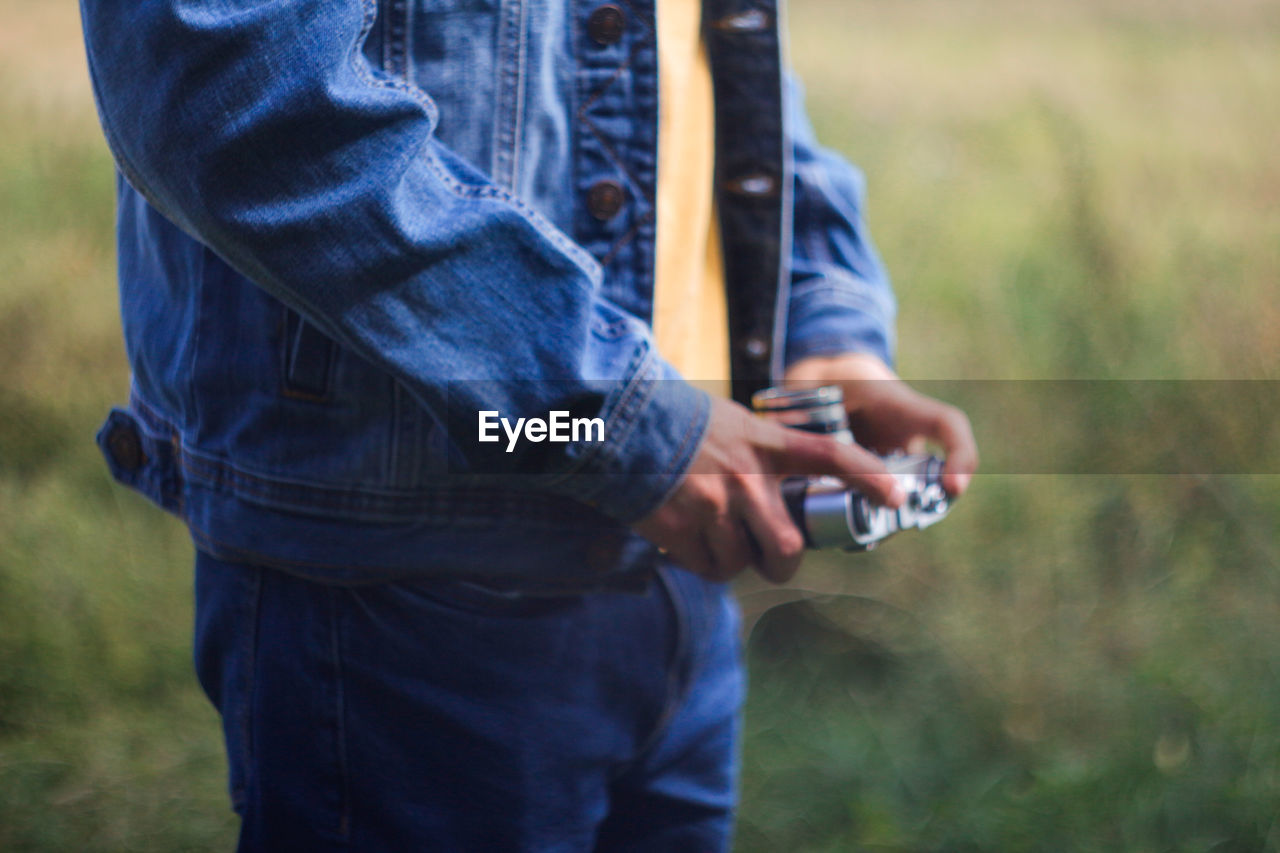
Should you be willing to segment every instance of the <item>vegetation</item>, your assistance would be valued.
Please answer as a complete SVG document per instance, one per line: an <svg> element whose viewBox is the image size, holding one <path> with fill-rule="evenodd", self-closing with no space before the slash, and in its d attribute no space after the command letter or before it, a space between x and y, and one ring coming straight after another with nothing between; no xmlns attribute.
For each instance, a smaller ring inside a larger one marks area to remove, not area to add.
<svg viewBox="0 0 1280 853"><path fill-rule="evenodd" d="M1280 5L1259 0L1196 4L1182 0L912 0L795 0L792 45L821 137L862 164L869 178L869 216L900 293L900 370L958 398L974 391L960 380L1009 380L999 411L971 403L990 466L945 524L863 556L813 559L794 590L741 587L753 630L740 850L1249 851L1280 849L1280 542L1280 453L1274 428L1240 427L1257 449L1257 474L1213 475L1211 467L1102 460L1088 476L1070 473L1071 454L1188 434L1189 424L1135 414L1098 391L1084 432L1054 411L1053 397L1024 397L1022 380L1166 379L1176 402L1180 380L1280 379L1280 158ZM96 127L72 4L0 3L0 377L0 850L223 850L234 845L216 717L199 692L189 666L190 546L180 525L111 483L90 439L98 422L128 391L113 285L112 166ZM1054 441L1054 464L1034 470L1008 447L1035 448L1038 439Z"/></svg>

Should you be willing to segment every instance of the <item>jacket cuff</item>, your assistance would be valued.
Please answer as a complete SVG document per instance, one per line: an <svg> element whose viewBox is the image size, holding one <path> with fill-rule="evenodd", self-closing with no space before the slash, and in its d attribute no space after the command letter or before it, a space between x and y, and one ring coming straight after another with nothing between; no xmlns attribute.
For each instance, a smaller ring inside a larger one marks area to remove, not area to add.
<svg viewBox="0 0 1280 853"><path fill-rule="evenodd" d="M893 308L887 306L872 288L848 275L833 273L795 284L789 305L788 330L785 363L787 367L805 358L859 352L875 356L893 368L895 343Z"/></svg>
<svg viewBox="0 0 1280 853"><path fill-rule="evenodd" d="M569 472L548 485L548 490L577 500L627 525L639 520L661 505L678 488L705 435L711 406L709 395L688 383L650 348L646 348L636 369L605 415L604 442L570 449L580 462Z"/></svg>

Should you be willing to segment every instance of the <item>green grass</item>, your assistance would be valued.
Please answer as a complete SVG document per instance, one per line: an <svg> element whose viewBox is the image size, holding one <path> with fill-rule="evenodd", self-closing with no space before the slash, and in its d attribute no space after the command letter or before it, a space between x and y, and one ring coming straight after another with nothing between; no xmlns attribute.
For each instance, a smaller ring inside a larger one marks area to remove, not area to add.
<svg viewBox="0 0 1280 853"><path fill-rule="evenodd" d="M866 557L814 561L801 582L821 597L775 609L760 619L751 647L752 681L740 847L745 850L1280 850L1280 638L1277 634L1280 486L1276 477L982 476L947 524ZM793 10L793 43L820 135L860 163L869 176L869 215L901 297L901 372L916 379L1276 378L1280 362L1280 163L1273 154L1280 127L1280 9L1273 4L1164 5L1080 3L810 2ZM1064 452L1054 412L974 412L990 458L1040 442ZM1122 421L1100 406L1096 434L1068 436L1075 449L1140 442L1146 431L1176 433L1187 424ZM1261 447L1260 470L1276 471L1274 424Z"/></svg>
<svg viewBox="0 0 1280 853"><path fill-rule="evenodd" d="M1045 476L986 474L945 525L856 559L813 559L792 593L743 584L744 604L754 619L740 850L1247 851L1280 849L1280 544L1277 476ZM848 0L796 0L792 44L820 134L866 169L870 219L901 298L901 372L914 379L1280 378L1280 14L1276 2ZM0 2L7 21L0 42L0 432L0 850L219 850L233 845L216 717L199 693L189 665L190 547L182 527L111 483L91 441L97 423L128 390L113 285L111 166L94 121L72 5ZM1024 406L1005 417L977 417L991 459L1051 426L1053 415ZM1108 446L1168 423L1107 422L1103 405L1097 441ZM1274 439L1259 464L1280 471Z"/></svg>

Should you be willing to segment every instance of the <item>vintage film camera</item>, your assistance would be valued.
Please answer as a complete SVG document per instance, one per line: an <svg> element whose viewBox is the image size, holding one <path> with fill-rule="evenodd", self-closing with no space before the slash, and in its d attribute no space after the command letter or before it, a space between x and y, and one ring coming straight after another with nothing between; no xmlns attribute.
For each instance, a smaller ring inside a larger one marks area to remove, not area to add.
<svg viewBox="0 0 1280 853"><path fill-rule="evenodd" d="M907 494L907 500L896 510L873 504L859 492L848 490L841 481L828 477L793 477L785 480L782 489L785 502L799 529L804 533L807 547L818 549L840 547L847 551L866 551L900 530L925 528L941 520L950 509L950 500L941 483L943 461L932 455L895 453L881 458ZM755 412L789 427L827 435L841 442L854 443L843 401L843 392L837 385L794 390L770 388L755 394L752 401Z"/></svg>

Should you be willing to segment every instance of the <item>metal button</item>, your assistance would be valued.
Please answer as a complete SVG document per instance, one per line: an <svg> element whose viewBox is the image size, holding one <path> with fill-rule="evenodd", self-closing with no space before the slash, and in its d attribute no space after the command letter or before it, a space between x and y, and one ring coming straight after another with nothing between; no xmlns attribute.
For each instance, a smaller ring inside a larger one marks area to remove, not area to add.
<svg viewBox="0 0 1280 853"><path fill-rule="evenodd" d="M118 424L112 428L107 437L106 442L107 448L113 460L122 470L130 472L138 470L146 462L146 458L140 437L135 427L125 424Z"/></svg>
<svg viewBox="0 0 1280 853"><path fill-rule="evenodd" d="M778 187L778 183L774 176L763 172L757 172L744 175L726 182L724 186L730 192L740 195L754 197L766 197L775 195Z"/></svg>
<svg viewBox="0 0 1280 853"><path fill-rule="evenodd" d="M621 39L625 28L625 16L620 7L612 4L606 4L595 9L589 17L587 23L587 31L591 38L599 45L606 46L616 43Z"/></svg>
<svg viewBox="0 0 1280 853"><path fill-rule="evenodd" d="M762 10L754 9L744 11L734 13L712 22L711 27L716 30L737 34L762 32L770 26L770 16Z"/></svg>
<svg viewBox="0 0 1280 853"><path fill-rule="evenodd" d="M757 336L753 336L746 339L743 344L743 350L746 356L753 360L760 360L766 357L769 353L769 343L761 337Z"/></svg>
<svg viewBox="0 0 1280 853"><path fill-rule="evenodd" d="M618 182L610 180L601 180L593 185L588 192L586 200L588 212L595 218L601 221L606 221L614 217L621 209L625 201L625 192L623 188Z"/></svg>

